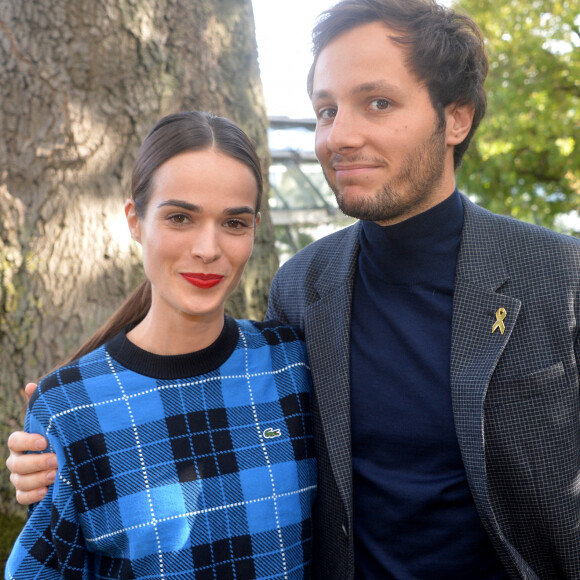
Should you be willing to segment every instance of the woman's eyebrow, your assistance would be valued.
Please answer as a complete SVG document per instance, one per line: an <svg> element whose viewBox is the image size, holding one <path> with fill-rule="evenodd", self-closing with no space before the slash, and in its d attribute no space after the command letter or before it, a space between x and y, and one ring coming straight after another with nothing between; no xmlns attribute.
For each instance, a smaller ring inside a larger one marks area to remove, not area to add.
<svg viewBox="0 0 580 580"><path fill-rule="evenodd" d="M254 215L255 213L255 209L249 206L241 206L239 207L226 208L223 212L227 215L231 215L250 214Z"/></svg>
<svg viewBox="0 0 580 580"><path fill-rule="evenodd" d="M191 203L180 200L171 199L161 202L158 206L158 208L169 206L175 206L193 212L200 213L202 210L201 206L196 205Z"/></svg>
<svg viewBox="0 0 580 580"><path fill-rule="evenodd" d="M158 208L169 206L179 207L179 208L196 213L203 213L203 208L201 206L180 200L171 199L161 202L158 206ZM235 215L248 214L255 215L255 209L249 206L235 206L237 207L225 208L223 212L226 215Z"/></svg>

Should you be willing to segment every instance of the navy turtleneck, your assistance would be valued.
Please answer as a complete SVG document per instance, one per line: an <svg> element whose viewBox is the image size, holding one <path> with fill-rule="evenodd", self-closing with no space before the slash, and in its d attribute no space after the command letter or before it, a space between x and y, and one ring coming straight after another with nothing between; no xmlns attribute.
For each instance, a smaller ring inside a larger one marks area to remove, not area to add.
<svg viewBox="0 0 580 580"><path fill-rule="evenodd" d="M467 482L454 427L450 387L450 359L452 308L455 273L463 224L463 203L457 189L451 196L428 211L395 225L383 227L371 222L363 222L360 237L361 247L354 287L351 329L351 403L356 579L439 580L466 578L473 580L497 580L507 578L477 515Z"/></svg>

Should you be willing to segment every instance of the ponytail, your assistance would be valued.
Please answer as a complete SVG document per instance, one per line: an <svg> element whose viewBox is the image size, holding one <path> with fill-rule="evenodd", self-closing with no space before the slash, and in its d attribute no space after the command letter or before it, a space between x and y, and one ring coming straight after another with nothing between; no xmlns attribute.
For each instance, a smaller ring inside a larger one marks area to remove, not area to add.
<svg viewBox="0 0 580 580"><path fill-rule="evenodd" d="M94 350L109 341L128 325L134 325L142 321L150 309L151 303L151 285L149 280L144 280L125 300L122 304L98 330L88 339L71 355L58 365L59 367L67 364Z"/></svg>

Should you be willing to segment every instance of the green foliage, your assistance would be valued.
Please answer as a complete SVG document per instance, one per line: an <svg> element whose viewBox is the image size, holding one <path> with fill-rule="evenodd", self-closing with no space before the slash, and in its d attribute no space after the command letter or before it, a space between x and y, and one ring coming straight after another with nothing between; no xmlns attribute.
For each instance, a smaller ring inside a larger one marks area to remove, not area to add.
<svg viewBox="0 0 580 580"><path fill-rule="evenodd" d="M458 0L453 6L459 11L465 11L478 23L484 35L490 63L490 70L486 86L488 97L488 111L458 173L458 181L466 192L475 196L478 202L496 212L553 227L557 216L580 208L580 0L557 2L549 0Z"/></svg>

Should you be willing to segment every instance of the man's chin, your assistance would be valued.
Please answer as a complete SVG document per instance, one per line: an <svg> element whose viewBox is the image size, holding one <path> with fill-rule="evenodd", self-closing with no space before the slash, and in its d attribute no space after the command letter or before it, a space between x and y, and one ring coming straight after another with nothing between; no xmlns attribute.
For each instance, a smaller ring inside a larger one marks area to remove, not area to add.
<svg viewBox="0 0 580 580"><path fill-rule="evenodd" d="M335 195L340 211L347 216L358 219L368 220L370 215L374 215L376 212L372 210L374 209L369 202L369 193L364 191L344 191L342 188L339 192L335 191Z"/></svg>
<svg viewBox="0 0 580 580"><path fill-rule="evenodd" d="M396 207L378 207L371 204L353 200L346 202L344 198L340 199L337 198L338 207L343 214L356 219L375 222L379 223L384 222L387 224L400 219L405 213L405 209Z"/></svg>
<svg viewBox="0 0 580 580"><path fill-rule="evenodd" d="M338 202L339 210L345 215L353 218L362 220L375 221L376 212L370 211L368 207L363 207L359 204L351 203L344 203Z"/></svg>
<svg viewBox="0 0 580 580"><path fill-rule="evenodd" d="M382 219L389 219L383 217L382 212L377 209L376 193L367 187L363 187L358 184L341 184L340 189L335 183L331 183L327 178L327 182L334 194L340 211L346 216L361 220L374 221L379 221Z"/></svg>

